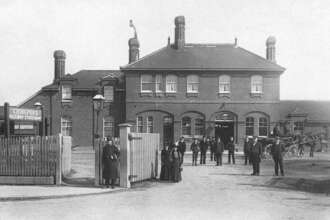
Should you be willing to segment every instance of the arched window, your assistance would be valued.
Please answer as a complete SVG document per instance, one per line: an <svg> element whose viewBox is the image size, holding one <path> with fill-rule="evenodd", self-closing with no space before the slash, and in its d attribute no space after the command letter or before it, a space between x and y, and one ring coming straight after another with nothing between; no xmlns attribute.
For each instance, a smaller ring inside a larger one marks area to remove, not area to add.
<svg viewBox="0 0 330 220"><path fill-rule="evenodd" d="M153 133L153 117L152 116L148 116L147 119L147 133Z"/></svg>
<svg viewBox="0 0 330 220"><path fill-rule="evenodd" d="M226 75L223 75L219 76L219 93L230 93L230 83L231 79L230 76Z"/></svg>
<svg viewBox="0 0 330 220"><path fill-rule="evenodd" d="M251 93L262 93L263 89L263 80L262 76L258 75L253 75L251 78Z"/></svg>
<svg viewBox="0 0 330 220"><path fill-rule="evenodd" d="M205 125L204 119L200 118L196 118L195 121L195 135L204 135L204 131Z"/></svg>
<svg viewBox="0 0 330 220"><path fill-rule="evenodd" d="M143 74L142 76L141 74L141 92L152 92L153 83L152 80L152 75L147 74Z"/></svg>
<svg viewBox="0 0 330 220"><path fill-rule="evenodd" d="M114 135L114 121L113 117L105 117L103 120L103 137L110 137L108 136L113 137Z"/></svg>
<svg viewBox="0 0 330 220"><path fill-rule="evenodd" d="M196 75L188 75L187 78L187 93L198 93L199 91L199 77Z"/></svg>
<svg viewBox="0 0 330 220"><path fill-rule="evenodd" d="M246 120L246 136L253 136L254 134L254 118L252 117L247 117Z"/></svg>
<svg viewBox="0 0 330 220"><path fill-rule="evenodd" d="M260 117L259 120L259 136L268 136L268 121L266 117Z"/></svg>
<svg viewBox="0 0 330 220"><path fill-rule="evenodd" d="M70 117L62 117L61 120L61 134L64 136L72 136L72 118Z"/></svg>
<svg viewBox="0 0 330 220"><path fill-rule="evenodd" d="M183 117L182 120L182 135L191 135L191 118L186 116L187 117Z"/></svg>
<svg viewBox="0 0 330 220"><path fill-rule="evenodd" d="M169 93L175 93L177 90L177 76L175 75L167 75L166 78L166 92Z"/></svg>

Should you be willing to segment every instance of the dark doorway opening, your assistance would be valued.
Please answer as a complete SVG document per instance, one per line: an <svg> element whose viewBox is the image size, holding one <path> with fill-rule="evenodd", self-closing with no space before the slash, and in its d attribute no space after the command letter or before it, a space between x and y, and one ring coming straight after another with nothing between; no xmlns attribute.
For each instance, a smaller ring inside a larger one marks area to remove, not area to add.
<svg viewBox="0 0 330 220"><path fill-rule="evenodd" d="M227 147L227 145L230 139L230 137L234 137L234 123L233 121L227 122L229 121L224 122L220 121L216 121L215 124L215 137L218 138L219 136L225 145L225 150Z"/></svg>
<svg viewBox="0 0 330 220"><path fill-rule="evenodd" d="M174 139L174 130L173 117L169 116L165 116L163 120L163 141L164 145L168 145L173 143Z"/></svg>

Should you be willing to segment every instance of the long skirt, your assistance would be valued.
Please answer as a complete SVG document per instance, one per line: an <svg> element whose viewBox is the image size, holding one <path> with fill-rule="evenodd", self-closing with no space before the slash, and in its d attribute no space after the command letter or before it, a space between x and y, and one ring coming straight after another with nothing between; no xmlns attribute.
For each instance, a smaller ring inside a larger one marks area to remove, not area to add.
<svg viewBox="0 0 330 220"><path fill-rule="evenodd" d="M173 182L177 182L181 181L182 177L181 179L180 161L179 159L175 159L172 163L171 172L171 179Z"/></svg>
<svg viewBox="0 0 330 220"><path fill-rule="evenodd" d="M120 177L119 176L118 168L119 164L118 160L112 160L108 159L104 161L103 168L103 178L106 180L110 180L108 179L115 180Z"/></svg>
<svg viewBox="0 0 330 220"><path fill-rule="evenodd" d="M161 168L160 179L161 180L169 180L170 178L170 166L167 164L162 164Z"/></svg>

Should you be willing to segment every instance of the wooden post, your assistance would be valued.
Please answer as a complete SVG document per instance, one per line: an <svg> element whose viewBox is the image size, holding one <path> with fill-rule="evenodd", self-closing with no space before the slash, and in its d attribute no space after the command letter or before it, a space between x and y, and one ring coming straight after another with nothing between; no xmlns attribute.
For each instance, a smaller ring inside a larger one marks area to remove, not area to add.
<svg viewBox="0 0 330 220"><path fill-rule="evenodd" d="M62 181L62 165L61 167L62 147L63 147L62 144L63 144L62 141L63 141L62 136L60 133L57 138L58 138L58 143L56 147L57 148L56 151L56 175L55 179L56 185L61 185Z"/></svg>
<svg viewBox="0 0 330 220"><path fill-rule="evenodd" d="M130 179L130 142L128 138L129 132L130 134L130 129L132 125L125 123L126 124L121 124L119 125L120 131L120 186L123 187L129 188L131 187L129 177Z"/></svg>

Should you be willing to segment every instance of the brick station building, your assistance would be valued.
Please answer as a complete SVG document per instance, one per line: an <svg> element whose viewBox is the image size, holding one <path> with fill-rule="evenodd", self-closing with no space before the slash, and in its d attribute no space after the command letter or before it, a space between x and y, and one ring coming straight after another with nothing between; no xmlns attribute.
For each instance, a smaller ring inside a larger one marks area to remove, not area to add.
<svg viewBox="0 0 330 220"><path fill-rule="evenodd" d="M128 122L134 125L133 129L137 132L153 132L160 133L162 143L171 142L183 136L190 141L193 137L212 136L221 136L225 142L232 135L238 145L242 146L243 138L247 135L268 136L277 122L281 125L281 129L286 132L300 131L305 132L315 130L329 134L330 120L330 102L304 101L280 101L280 77L286 69L276 63L275 50L276 41L274 37L269 37L266 41L266 54L265 58L255 54L239 46L237 42L225 44L193 44L185 42L185 20L183 16L175 17L175 34L173 44L168 38L168 43L162 48L150 54L140 58L139 53L140 44L137 35L129 39L129 63L118 70L82 70L74 74L65 74L65 62L66 56L64 51L54 51L55 68L53 82L42 89L22 103L20 107L32 107L35 102L39 102L43 104L45 110L46 130L47 134L53 134L60 133L73 136L74 145L88 146L92 144L96 124L99 124L100 133L104 136L118 136L118 123ZM96 123L95 114L92 107L92 97L99 93L104 94L106 101L99 122Z"/></svg>

